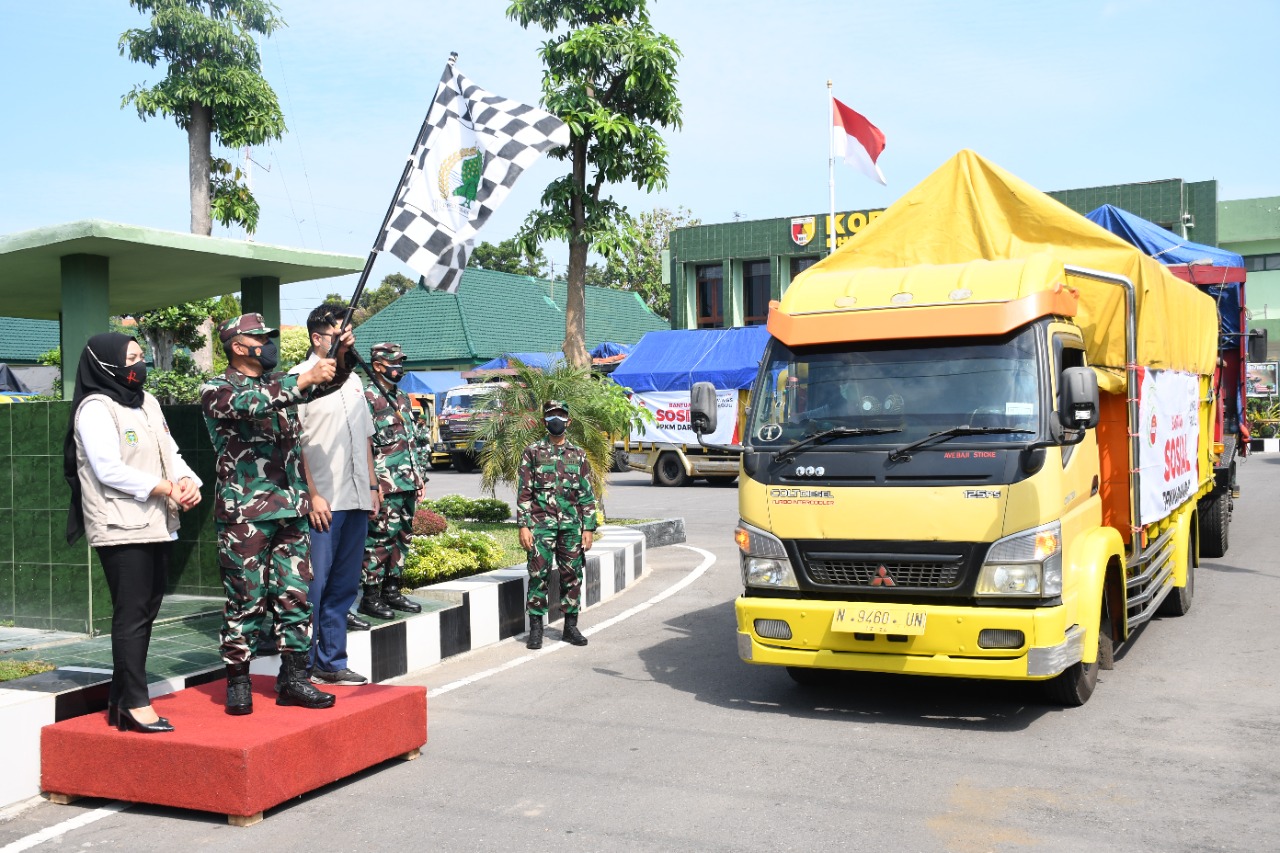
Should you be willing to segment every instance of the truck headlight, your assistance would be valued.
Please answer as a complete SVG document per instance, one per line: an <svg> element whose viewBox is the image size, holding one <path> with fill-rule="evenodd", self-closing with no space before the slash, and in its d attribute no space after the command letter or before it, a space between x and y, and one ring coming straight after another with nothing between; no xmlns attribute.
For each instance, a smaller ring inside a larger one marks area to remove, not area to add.
<svg viewBox="0 0 1280 853"><path fill-rule="evenodd" d="M757 587L798 589L796 577L781 541L773 535L740 521L735 533L735 539L741 551L741 567L744 586Z"/></svg>
<svg viewBox="0 0 1280 853"><path fill-rule="evenodd" d="M1001 596L1054 597L1062 594L1061 535L1060 522L1055 522L1009 536L996 541L989 550L978 578L975 593L980 596Z"/></svg>

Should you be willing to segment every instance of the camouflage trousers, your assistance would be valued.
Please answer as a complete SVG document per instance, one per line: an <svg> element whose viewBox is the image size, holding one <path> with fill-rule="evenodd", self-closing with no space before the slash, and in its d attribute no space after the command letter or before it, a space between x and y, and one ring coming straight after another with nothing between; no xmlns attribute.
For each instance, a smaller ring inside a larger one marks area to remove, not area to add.
<svg viewBox="0 0 1280 853"><path fill-rule="evenodd" d="M248 662L256 654L259 635L268 609L274 618L276 643L280 652L308 652L311 645L310 625L311 607L307 597L308 584L312 576L310 564L309 522L306 516L241 523L218 523L219 563L226 599L221 637L221 654L224 661L231 664Z"/></svg>
<svg viewBox="0 0 1280 853"><path fill-rule="evenodd" d="M548 607L548 576L554 562L558 568L559 578L560 602L566 614L575 614L580 611L585 562L581 529L577 527L564 529L533 527L532 532L535 546L528 552L528 563L529 583L527 601L528 615L546 616Z"/></svg>
<svg viewBox="0 0 1280 853"><path fill-rule="evenodd" d="M362 579L362 584L367 586L378 585L388 578L399 578L402 573L411 540L413 517L416 506L414 490L389 494L383 497L379 513L369 523L365 546Z"/></svg>

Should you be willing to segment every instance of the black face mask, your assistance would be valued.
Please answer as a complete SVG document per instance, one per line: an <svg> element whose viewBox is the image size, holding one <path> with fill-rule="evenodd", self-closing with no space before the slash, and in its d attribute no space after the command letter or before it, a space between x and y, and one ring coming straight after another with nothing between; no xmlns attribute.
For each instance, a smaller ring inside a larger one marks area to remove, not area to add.
<svg viewBox="0 0 1280 853"><path fill-rule="evenodd" d="M404 373L403 369L398 367L387 367L383 374L386 379L393 384L397 384L402 380Z"/></svg>
<svg viewBox="0 0 1280 853"><path fill-rule="evenodd" d="M139 361L132 365L111 368L111 372L123 386L131 390L142 388L145 384L147 376L147 368L145 362Z"/></svg>
<svg viewBox="0 0 1280 853"><path fill-rule="evenodd" d="M278 350L275 341L269 341L263 345L251 345L248 347L249 351L249 356L258 360L264 372L268 372L274 369L278 363Z"/></svg>
<svg viewBox="0 0 1280 853"><path fill-rule="evenodd" d="M562 417L554 416L546 419L545 421L548 432L554 436L559 436L565 433L568 425L568 420Z"/></svg>

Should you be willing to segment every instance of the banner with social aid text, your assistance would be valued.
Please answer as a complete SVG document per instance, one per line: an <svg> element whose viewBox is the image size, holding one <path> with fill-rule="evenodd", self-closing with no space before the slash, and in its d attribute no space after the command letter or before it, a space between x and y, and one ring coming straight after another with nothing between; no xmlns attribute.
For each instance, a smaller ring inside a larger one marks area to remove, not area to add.
<svg viewBox="0 0 1280 853"><path fill-rule="evenodd" d="M654 417L654 422L647 425L643 432L631 434L632 441L648 443L663 443L697 445L698 439L690 423L690 395L688 391L665 392L633 392L632 401L643 404ZM737 442L737 411L738 391L717 389L717 427L715 432L704 436L703 441L712 444L728 444Z"/></svg>
<svg viewBox="0 0 1280 853"><path fill-rule="evenodd" d="M1199 377L1194 374L1171 371L1158 371L1140 368L1139 419L1137 426L1140 438L1139 464L1141 472L1141 524L1146 525L1166 517L1195 493L1199 480Z"/></svg>

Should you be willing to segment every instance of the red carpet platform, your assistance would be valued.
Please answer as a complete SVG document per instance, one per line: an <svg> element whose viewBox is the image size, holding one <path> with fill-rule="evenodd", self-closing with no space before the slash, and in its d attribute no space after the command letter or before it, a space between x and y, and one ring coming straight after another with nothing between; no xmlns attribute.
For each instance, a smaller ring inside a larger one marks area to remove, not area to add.
<svg viewBox="0 0 1280 853"><path fill-rule="evenodd" d="M144 734L117 731L107 726L105 713L91 714L44 727L41 734L42 789L61 802L88 796L184 808L227 814L232 823L246 825L257 821L263 810L394 757L415 758L427 739L426 688L379 685L323 688L338 697L334 708L319 710L276 706L273 676L253 677L254 713L237 718L224 713L225 682L219 681L156 698L153 707L176 726L172 734Z"/></svg>

